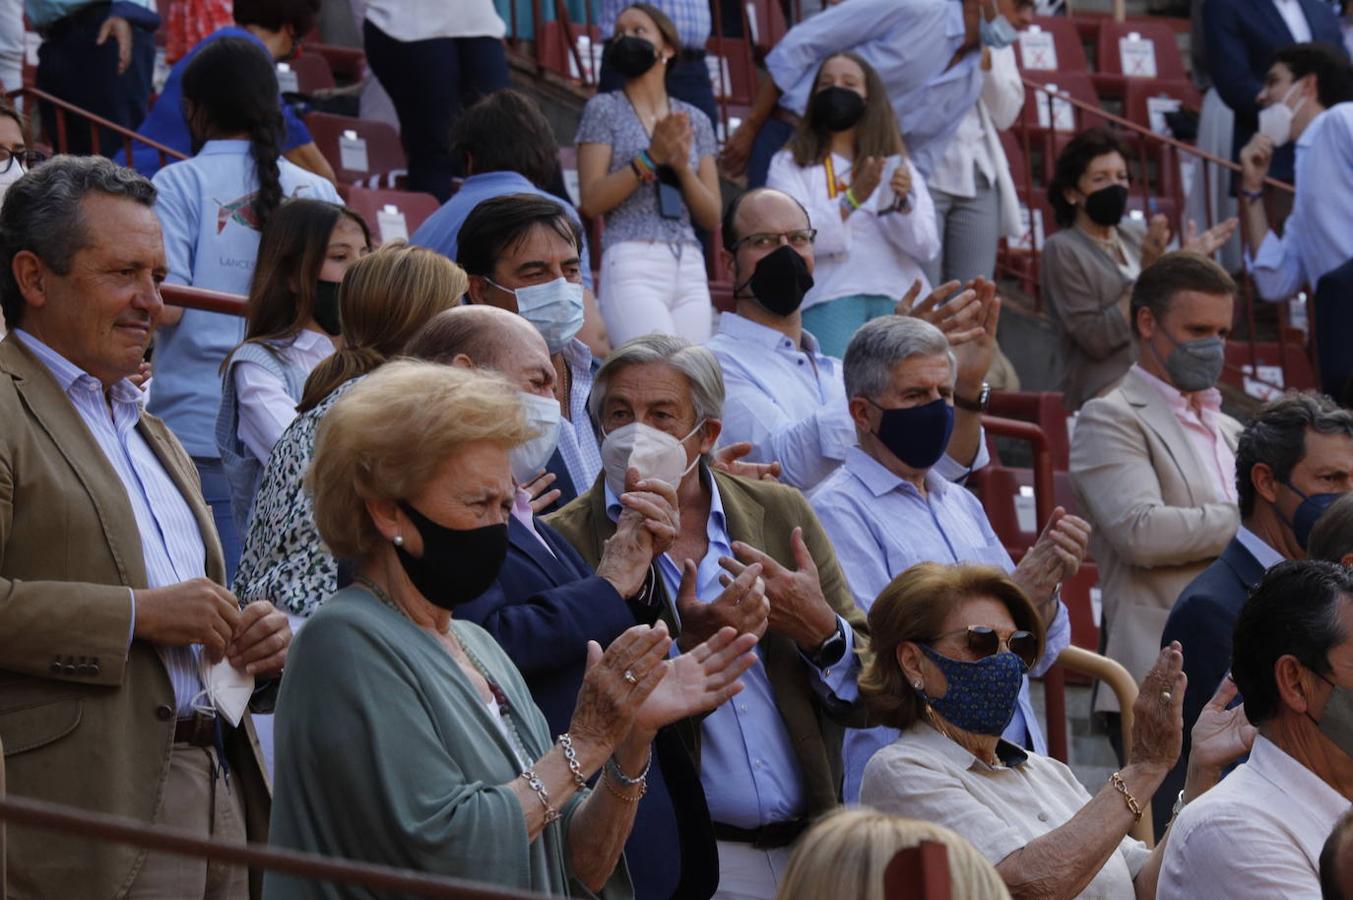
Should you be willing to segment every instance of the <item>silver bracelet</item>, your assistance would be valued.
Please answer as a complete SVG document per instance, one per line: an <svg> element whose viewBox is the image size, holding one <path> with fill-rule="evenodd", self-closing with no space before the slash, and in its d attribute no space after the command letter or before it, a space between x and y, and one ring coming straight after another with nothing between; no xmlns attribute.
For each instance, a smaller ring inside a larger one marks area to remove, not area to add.
<svg viewBox="0 0 1353 900"><path fill-rule="evenodd" d="M583 775L580 764L570 734L566 732L558 736L557 741L561 747L570 771L577 786L580 790L586 789L587 785L586 779Z"/></svg>
<svg viewBox="0 0 1353 900"><path fill-rule="evenodd" d="M606 762L611 772L620 783L626 786L635 786L646 783L646 778L652 765L653 754L651 750L642 772L636 778L631 778L625 775L616 762L613 757Z"/></svg>
<svg viewBox="0 0 1353 900"><path fill-rule="evenodd" d="M544 809L544 824L548 825L560 818L560 812L551 805L549 795L543 783L535 772L527 768L522 774L528 785L536 794Z"/></svg>

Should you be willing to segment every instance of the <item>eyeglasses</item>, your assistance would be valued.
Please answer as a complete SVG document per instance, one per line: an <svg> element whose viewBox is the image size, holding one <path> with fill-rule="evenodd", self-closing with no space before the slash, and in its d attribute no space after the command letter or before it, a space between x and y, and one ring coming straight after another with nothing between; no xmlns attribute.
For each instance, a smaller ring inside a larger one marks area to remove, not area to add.
<svg viewBox="0 0 1353 900"><path fill-rule="evenodd" d="M16 158L20 163L22 169L28 171L47 160L47 155L38 151L30 150L14 151L0 146L0 175L9 172Z"/></svg>
<svg viewBox="0 0 1353 900"><path fill-rule="evenodd" d="M812 228L776 233L755 233L747 236L734 243L734 251L745 245L749 244L754 250L765 250L778 245L782 238L786 239L789 245L796 248L805 248L811 246L814 242L817 230Z"/></svg>
<svg viewBox="0 0 1353 900"><path fill-rule="evenodd" d="M1027 668L1032 669L1038 658L1038 639L1034 633L1022 630L1014 631L1003 641L993 628L983 626L969 626L964 629L959 629L941 634L928 643L931 645L951 635L967 633L966 647L980 658L985 658L997 654L1002 644L1010 652L1020 658Z"/></svg>

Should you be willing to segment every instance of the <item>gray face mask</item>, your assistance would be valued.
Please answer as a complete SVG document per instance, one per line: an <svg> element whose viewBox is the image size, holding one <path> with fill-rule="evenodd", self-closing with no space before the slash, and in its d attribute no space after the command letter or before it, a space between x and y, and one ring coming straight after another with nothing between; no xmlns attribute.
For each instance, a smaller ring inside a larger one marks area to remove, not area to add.
<svg viewBox="0 0 1353 900"><path fill-rule="evenodd" d="M1323 676L1319 677L1332 685L1333 691L1322 712L1321 718L1317 721L1307 714L1322 732L1328 738L1346 754L1353 758L1353 690L1335 685Z"/></svg>
<svg viewBox="0 0 1353 900"><path fill-rule="evenodd" d="M1175 387L1186 394L1208 389L1215 386L1223 370L1225 359L1225 345L1223 340L1217 337L1181 342L1176 342L1167 333L1166 336L1175 346L1164 361L1165 369Z"/></svg>

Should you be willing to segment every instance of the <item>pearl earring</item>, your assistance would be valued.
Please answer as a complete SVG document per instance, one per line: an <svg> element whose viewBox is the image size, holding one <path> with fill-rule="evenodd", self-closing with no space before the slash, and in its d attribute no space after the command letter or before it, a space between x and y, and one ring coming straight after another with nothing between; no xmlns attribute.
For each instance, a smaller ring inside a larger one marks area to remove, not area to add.
<svg viewBox="0 0 1353 900"><path fill-rule="evenodd" d="M393 544L397 547L403 547L404 541L402 534L397 534L393 539Z"/></svg>
<svg viewBox="0 0 1353 900"><path fill-rule="evenodd" d="M914 689L920 691L923 687L923 682L917 681L913 683Z"/></svg>

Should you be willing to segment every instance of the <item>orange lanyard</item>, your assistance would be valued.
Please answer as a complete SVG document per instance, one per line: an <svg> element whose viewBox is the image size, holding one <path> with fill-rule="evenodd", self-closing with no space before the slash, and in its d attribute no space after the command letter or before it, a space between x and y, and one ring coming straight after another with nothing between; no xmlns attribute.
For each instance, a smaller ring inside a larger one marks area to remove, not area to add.
<svg viewBox="0 0 1353 900"><path fill-rule="evenodd" d="M827 190L829 199L835 199L841 193L847 190L848 186L843 180L839 180L836 174L831 153L829 151L824 160L824 165L827 182Z"/></svg>

